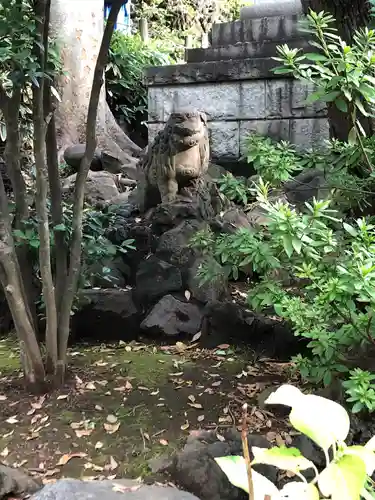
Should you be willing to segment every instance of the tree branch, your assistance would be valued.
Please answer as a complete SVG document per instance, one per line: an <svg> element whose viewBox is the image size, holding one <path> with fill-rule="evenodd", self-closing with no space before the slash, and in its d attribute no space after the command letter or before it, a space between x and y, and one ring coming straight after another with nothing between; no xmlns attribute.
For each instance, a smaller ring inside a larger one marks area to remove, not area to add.
<svg viewBox="0 0 375 500"><path fill-rule="evenodd" d="M43 74L38 80L38 85L33 85L33 112L34 134L33 142L36 170L36 206L38 218L38 229L40 241L39 254L39 263L43 290L43 294L46 310L46 340L47 358L46 367L48 372L56 373L58 355L57 340L57 315L54 284L52 274L49 222L47 205L48 183L48 174L46 160L46 145L45 141L46 133L44 110L44 75L46 58L45 54L48 50L48 40L47 47L42 48L37 44L33 47L39 63L39 71ZM40 45L45 41L46 0L35 0L34 7L37 19L37 33Z"/></svg>
<svg viewBox="0 0 375 500"><path fill-rule="evenodd" d="M86 149L76 179L73 213L72 236L69 269L60 313L58 330L59 336L59 372L62 380L64 376L66 364L66 354L69 336L70 320L70 315L74 298L77 291L77 287L81 264L82 222L85 184L91 162L93 158L96 146L96 124L98 107L101 89L103 82L103 76L108 57L108 52L116 20L123 1L124 0L114 0L104 32L94 72L93 83L89 102L86 131Z"/></svg>
<svg viewBox="0 0 375 500"><path fill-rule="evenodd" d="M38 344L34 328L29 316L22 289L22 279L20 275L18 262L13 240L11 222L8 206L8 200L5 191L2 176L0 176L0 280L3 287L12 316L17 334L24 351L25 357L23 364L25 377L28 382L33 385L36 383L43 384L45 375L42 357Z"/></svg>

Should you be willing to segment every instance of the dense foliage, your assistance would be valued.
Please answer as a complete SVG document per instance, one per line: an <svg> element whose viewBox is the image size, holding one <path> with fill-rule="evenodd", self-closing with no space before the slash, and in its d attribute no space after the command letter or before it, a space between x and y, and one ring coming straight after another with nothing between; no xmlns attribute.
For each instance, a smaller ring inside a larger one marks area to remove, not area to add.
<svg viewBox="0 0 375 500"><path fill-rule="evenodd" d="M144 70L150 66L159 66L173 63L175 54L179 47L172 42L156 40L152 40L146 43L137 35L128 36L120 32L115 32L111 44L108 62L105 75L106 79L107 100L117 119L124 122L134 130L141 127L145 123L147 119L147 88L144 81Z"/></svg>

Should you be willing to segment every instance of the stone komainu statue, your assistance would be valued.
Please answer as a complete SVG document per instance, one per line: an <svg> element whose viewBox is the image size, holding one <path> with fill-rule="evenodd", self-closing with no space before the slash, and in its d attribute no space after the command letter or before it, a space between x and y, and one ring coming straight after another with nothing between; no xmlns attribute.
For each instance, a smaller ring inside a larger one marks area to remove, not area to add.
<svg viewBox="0 0 375 500"><path fill-rule="evenodd" d="M169 202L174 200L180 188L188 185L191 181L202 178L207 171L209 160L209 140L207 126L207 119L205 113L195 110L181 110L172 112L163 130L158 133L152 144L141 159L138 165L140 177L138 184L140 209L144 210L154 204L151 200L151 191L157 188L162 202Z"/></svg>

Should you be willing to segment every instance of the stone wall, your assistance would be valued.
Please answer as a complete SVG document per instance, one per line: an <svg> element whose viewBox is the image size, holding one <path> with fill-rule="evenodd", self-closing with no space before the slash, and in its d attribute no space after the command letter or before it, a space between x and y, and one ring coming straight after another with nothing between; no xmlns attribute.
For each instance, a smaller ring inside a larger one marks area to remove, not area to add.
<svg viewBox="0 0 375 500"><path fill-rule="evenodd" d="M172 110L180 107L193 106L206 112L211 136L212 158L236 161L244 155L246 148L246 136L253 131L281 140L287 140L305 149L321 145L329 136L329 131L326 107L321 103L306 107L304 100L313 90L312 86L287 77L280 78L272 71L278 64L273 58L276 54L276 46L286 43L292 48L308 48L312 51L305 36L298 30L299 0L256 0L254 8L242 9L240 21L214 25L210 36L211 47L203 49L187 49L186 54L187 64L151 68L147 70L149 122L149 143L164 125ZM271 15L272 4L276 6L277 15ZM282 7L287 15L279 15Z"/></svg>
<svg viewBox="0 0 375 500"><path fill-rule="evenodd" d="M177 107L192 105L207 112L211 142L212 156L217 159L237 159L246 152L246 136L253 131L279 139L287 140L301 146L318 146L329 133L325 107L317 105L305 107L303 102L311 91L311 87L291 79L256 80L213 83L155 86L149 87L149 142L153 140L154 136L163 126L172 110Z"/></svg>

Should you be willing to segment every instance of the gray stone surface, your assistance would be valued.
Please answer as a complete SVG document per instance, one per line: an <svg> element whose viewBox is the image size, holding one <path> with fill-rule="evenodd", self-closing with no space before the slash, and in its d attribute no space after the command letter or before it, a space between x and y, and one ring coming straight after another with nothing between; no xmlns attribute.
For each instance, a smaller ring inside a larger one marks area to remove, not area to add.
<svg viewBox="0 0 375 500"><path fill-rule="evenodd" d="M212 157L216 160L239 160L246 152L246 138L251 131L271 137L276 140L286 140L297 145L301 149L310 149L317 146L321 147L329 136L327 109L324 103L305 104L307 96L314 91L313 85L298 81L287 75L276 75L272 70L280 64L274 60L277 44L286 43L293 48L308 48L308 39L305 34L299 32L298 23L302 9L300 0L256 0L249 11L244 10L240 21L215 24L212 29L211 47L204 49L187 49L188 64L147 69L146 75L149 86L149 137L151 141L167 120L171 111L180 106L197 106L207 114Z"/></svg>
<svg viewBox="0 0 375 500"><path fill-rule="evenodd" d="M256 59L248 58L247 59L218 61L212 61L197 63L174 65L170 66L152 67L148 68L145 73L146 84L150 86L157 85L179 85L192 83L223 82L228 82L242 80L273 78L277 77L272 70L280 64L270 58L260 58Z"/></svg>
<svg viewBox="0 0 375 500"><path fill-rule="evenodd" d="M246 154L247 149L246 144L246 140L249 134L254 132L264 136L268 136L276 140L288 140L289 138L290 120L286 119L280 119L278 120L263 120L255 121L257 120L242 121L239 125L239 136L240 156Z"/></svg>
<svg viewBox="0 0 375 500"><path fill-rule="evenodd" d="M148 109L150 121L166 122L173 110L182 107L188 107L193 105L202 110L206 113L208 120L231 119L236 119L238 115L239 91L239 86L235 83L218 83L214 85L206 84L172 87L151 87L149 90L149 105Z"/></svg>
<svg viewBox="0 0 375 500"><path fill-rule="evenodd" d="M129 484L129 488L120 481L96 481L88 482L70 479L64 479L55 483L45 486L42 490L31 497L31 500L131 500L198 500L195 496L172 487L154 486L148 486L144 485L138 486Z"/></svg>
<svg viewBox="0 0 375 500"><path fill-rule="evenodd" d="M301 38L301 33L298 27L298 16L279 15L274 17L254 19L249 19L232 22L214 24L212 28L212 46L216 47L220 46L233 45L237 43L271 41L283 41L297 38Z"/></svg>
<svg viewBox="0 0 375 500"><path fill-rule="evenodd" d="M215 121L208 124L212 156L216 158L239 158L239 121Z"/></svg>
<svg viewBox="0 0 375 500"><path fill-rule="evenodd" d="M303 10L301 0L252 0L251 6L241 8L240 15L241 20L258 18L263 17L268 17L286 15L302 14Z"/></svg>
<svg viewBox="0 0 375 500"><path fill-rule="evenodd" d="M88 174L85 186L85 201L91 205L100 207L104 205L119 194L114 174L104 171L89 171ZM62 190L63 194L67 199L71 198L74 192L74 188L77 174L73 174L62 181Z"/></svg>
<svg viewBox="0 0 375 500"><path fill-rule="evenodd" d="M291 120L290 127L290 141L298 146L301 150L319 146L324 148L324 139L329 139L329 124L326 118L301 118L299 119Z"/></svg>
<svg viewBox="0 0 375 500"><path fill-rule="evenodd" d="M216 47L186 49L186 61L189 63L195 63L211 61L219 61L235 59L259 58L274 57L276 53L276 49L280 42L270 41L262 41L258 42L248 42ZM288 46L291 48L300 48L312 50L312 48L306 39L299 39L288 41Z"/></svg>

